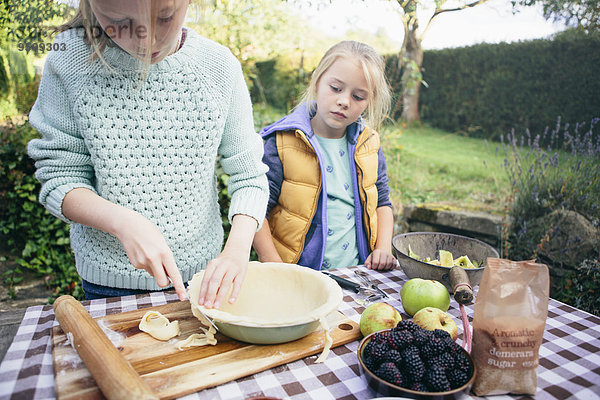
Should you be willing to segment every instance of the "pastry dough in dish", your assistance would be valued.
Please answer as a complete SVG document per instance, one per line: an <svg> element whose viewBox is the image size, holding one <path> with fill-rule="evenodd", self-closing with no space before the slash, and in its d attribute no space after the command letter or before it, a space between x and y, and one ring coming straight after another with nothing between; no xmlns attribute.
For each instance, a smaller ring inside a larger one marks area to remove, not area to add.
<svg viewBox="0 0 600 400"><path fill-rule="evenodd" d="M241 341L259 344L272 344L288 342L302 338L321 326L323 330L323 351L315 362L319 363L325 361L332 344L332 339L326 322L326 317L337 310L342 300L342 290L334 280L320 272L294 264L250 262L237 300L232 304L227 301L217 309L208 309L198 305L198 299L204 271L197 273L189 283L188 292L193 314L205 325L210 324L205 319L200 310L218 326L220 333Z"/></svg>
<svg viewBox="0 0 600 400"><path fill-rule="evenodd" d="M159 312L155 311L149 311L144 314L139 325L139 329L149 334L159 340L168 340L180 334L179 324L178 321L169 322L169 320Z"/></svg>
<svg viewBox="0 0 600 400"><path fill-rule="evenodd" d="M240 291L236 301L232 304L227 301L222 304L219 309L207 309L197 303L204 270L197 273L190 282L188 288L192 311L196 308L200 308L213 321L252 327L273 327L292 326L317 321L326 316L337 309L342 300L341 288L330 278L315 270L293 264L279 263L268 263L250 262Z"/></svg>

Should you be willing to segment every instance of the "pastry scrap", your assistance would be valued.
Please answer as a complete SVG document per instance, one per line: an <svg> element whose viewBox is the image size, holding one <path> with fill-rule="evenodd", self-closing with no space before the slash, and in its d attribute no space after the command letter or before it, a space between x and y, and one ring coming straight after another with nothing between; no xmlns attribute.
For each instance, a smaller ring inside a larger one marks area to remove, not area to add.
<svg viewBox="0 0 600 400"><path fill-rule="evenodd" d="M191 335L186 339L178 342L177 346L179 350L183 350L183 348L190 347L202 346L211 345L216 345L217 341L214 335L217 332L211 326L208 330L201 327L200 328L203 332L202 334L198 333L195 333Z"/></svg>
<svg viewBox="0 0 600 400"><path fill-rule="evenodd" d="M149 334L156 339L166 341L180 334L179 321L171 322L159 312L155 311L148 311L143 316L139 325L139 329Z"/></svg>
<svg viewBox="0 0 600 400"><path fill-rule="evenodd" d="M329 332L329 328L325 318L323 318L323 317L319 319L321 326L325 333L325 344L322 352L315 362L316 363L320 363L324 362L327 358L332 344L332 338Z"/></svg>

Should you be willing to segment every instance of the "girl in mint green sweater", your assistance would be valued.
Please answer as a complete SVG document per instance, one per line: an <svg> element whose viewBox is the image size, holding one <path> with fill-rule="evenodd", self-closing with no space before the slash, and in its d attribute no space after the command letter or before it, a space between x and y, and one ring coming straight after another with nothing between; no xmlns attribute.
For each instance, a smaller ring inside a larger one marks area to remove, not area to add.
<svg viewBox="0 0 600 400"><path fill-rule="evenodd" d="M239 63L226 48L183 27L189 0L150 1L81 0L78 13L55 39L55 50L47 58L37 100L30 114L30 122L42 136L29 143L28 152L36 162L36 176L42 184L40 201L52 214L71 224L71 242L87 299L160 290L172 284L180 299L186 299L184 284L198 271L207 268L199 302L208 307L217 307L225 301L234 301L244 277L254 234L264 218L268 194L266 167L262 162L263 145L253 126L251 103ZM224 248L215 169L218 160L230 176L228 190L232 197L228 217L233 227Z"/></svg>

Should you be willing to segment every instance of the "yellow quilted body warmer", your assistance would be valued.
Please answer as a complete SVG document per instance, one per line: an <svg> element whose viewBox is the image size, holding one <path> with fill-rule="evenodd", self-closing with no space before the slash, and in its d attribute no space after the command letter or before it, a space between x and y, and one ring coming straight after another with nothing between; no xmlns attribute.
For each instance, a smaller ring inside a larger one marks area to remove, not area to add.
<svg viewBox="0 0 600 400"><path fill-rule="evenodd" d="M278 203L269 213L268 220L275 246L283 261L289 263L296 263L299 259L304 246L305 237L316 211L322 184L321 172L316 154L305 135L300 129L293 132L277 132L276 140L278 152L283 168L283 180ZM366 232L369 242L370 252L374 248L377 234L377 222L376 211L378 200L377 182L379 137L376 132L365 128L358 138L355 154L360 199L364 210L363 219Z"/></svg>

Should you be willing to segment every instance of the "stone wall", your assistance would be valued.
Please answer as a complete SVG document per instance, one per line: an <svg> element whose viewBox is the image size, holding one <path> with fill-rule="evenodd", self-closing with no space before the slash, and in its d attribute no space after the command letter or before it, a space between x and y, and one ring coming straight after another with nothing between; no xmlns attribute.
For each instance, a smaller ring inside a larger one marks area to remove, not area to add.
<svg viewBox="0 0 600 400"><path fill-rule="evenodd" d="M430 205L408 205L400 210L395 210L395 234L410 232L440 232L451 233L478 239L491 245L500 253L502 225L510 222L509 217L503 217L499 215L452 209L446 206ZM538 256L538 261L549 265L551 276L561 277L576 269L584 259L600 259L600 229L594 227L592 223L576 212L558 210L551 213L544 218L553 220L555 225L561 229L555 229L553 236L541 247Z"/></svg>
<svg viewBox="0 0 600 400"><path fill-rule="evenodd" d="M441 232L457 234L477 239L485 242L498 249L500 245L501 232L503 220L502 216L479 212L456 210L444 206L426 205L407 205L398 211L395 217L395 234L410 232Z"/></svg>

